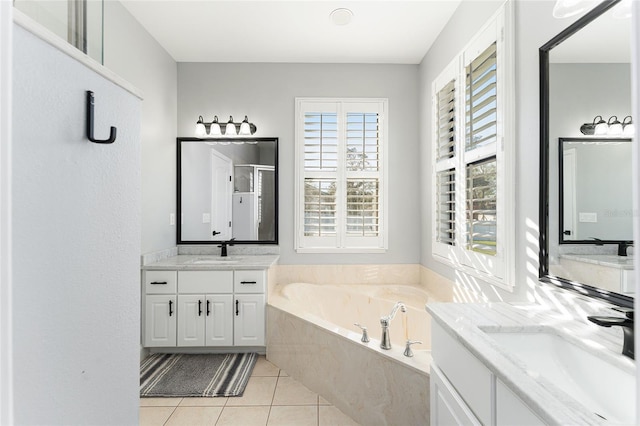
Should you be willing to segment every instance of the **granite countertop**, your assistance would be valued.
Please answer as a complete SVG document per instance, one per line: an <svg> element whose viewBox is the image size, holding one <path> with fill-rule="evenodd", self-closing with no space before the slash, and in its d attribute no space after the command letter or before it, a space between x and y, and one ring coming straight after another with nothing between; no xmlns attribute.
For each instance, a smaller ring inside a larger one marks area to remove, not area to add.
<svg viewBox="0 0 640 426"><path fill-rule="evenodd" d="M232 255L225 257L210 255L176 255L152 263L141 265L142 270L246 270L267 269L275 264L280 256L276 255Z"/></svg>
<svg viewBox="0 0 640 426"><path fill-rule="evenodd" d="M600 327L576 320L565 314L540 305L532 304L493 303L487 304L442 303L426 304L426 309L435 321L482 362L499 379L504 383L547 424L574 424L587 425L606 424L606 422L537 372L528 370L522 361L502 347L485 332L502 332L533 331L555 333L601 358L634 375L636 370L635 362L621 354L622 342L622 335L603 331Z"/></svg>
<svg viewBox="0 0 640 426"><path fill-rule="evenodd" d="M632 270L634 267L634 259L630 256L622 256L607 254L561 254L560 258L598 265L615 268Z"/></svg>

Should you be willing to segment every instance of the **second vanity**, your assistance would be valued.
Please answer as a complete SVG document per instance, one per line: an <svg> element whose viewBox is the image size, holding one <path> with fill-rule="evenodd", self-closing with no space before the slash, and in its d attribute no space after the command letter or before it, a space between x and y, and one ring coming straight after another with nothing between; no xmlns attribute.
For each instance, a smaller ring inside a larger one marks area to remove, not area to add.
<svg viewBox="0 0 640 426"><path fill-rule="evenodd" d="M561 313L539 305L498 303L487 304L427 304L427 310L432 316L431 424L512 425L571 424L589 425L608 424L635 424L635 361L620 354L622 337L586 323L576 321Z"/></svg>
<svg viewBox="0 0 640 426"><path fill-rule="evenodd" d="M265 344L265 312L268 270L277 260L278 256L266 255L228 256L178 255L142 266L142 346L159 350L174 350L184 348L212 351L221 350L229 351L236 347L264 352Z"/></svg>

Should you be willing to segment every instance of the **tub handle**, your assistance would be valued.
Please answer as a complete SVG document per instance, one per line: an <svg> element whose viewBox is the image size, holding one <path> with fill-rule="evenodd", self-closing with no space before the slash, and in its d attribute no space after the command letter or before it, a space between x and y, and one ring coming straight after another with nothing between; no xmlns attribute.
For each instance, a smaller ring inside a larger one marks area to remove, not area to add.
<svg viewBox="0 0 640 426"><path fill-rule="evenodd" d="M407 340L406 345L405 351L404 352L404 356L411 357L415 356L414 355L413 352L411 348L411 345L416 344L420 344L424 343L422 341L412 340Z"/></svg>
<svg viewBox="0 0 640 426"><path fill-rule="evenodd" d="M370 340L368 336L367 329L367 327L363 326L358 323L354 323L355 326L359 327L362 331L362 335L361 342L366 343L368 343Z"/></svg>

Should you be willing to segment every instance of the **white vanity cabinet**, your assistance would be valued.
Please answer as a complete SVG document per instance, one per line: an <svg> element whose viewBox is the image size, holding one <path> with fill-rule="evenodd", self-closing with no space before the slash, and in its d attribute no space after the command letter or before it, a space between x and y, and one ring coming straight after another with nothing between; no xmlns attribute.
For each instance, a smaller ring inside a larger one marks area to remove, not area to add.
<svg viewBox="0 0 640 426"><path fill-rule="evenodd" d="M257 347L265 345L265 310L266 270L261 270L182 270L178 271L144 271L144 308L143 341L145 347L222 347L245 346Z"/></svg>
<svg viewBox="0 0 640 426"><path fill-rule="evenodd" d="M433 363L431 369L431 424L440 426L459 425L492 425L503 426L516 425L523 426L544 424L530 408L523 402L479 360L459 342L451 336L436 322L432 320L432 347Z"/></svg>
<svg viewBox="0 0 640 426"><path fill-rule="evenodd" d="M147 271L144 275L145 300L144 305L144 333L144 346L149 347L153 347L176 346L176 326L177 322L176 311L176 301L177 303L176 290L177 276L176 271Z"/></svg>
<svg viewBox="0 0 640 426"><path fill-rule="evenodd" d="M233 271L178 271L178 317L177 346L233 346L233 319L232 314L233 292Z"/></svg>

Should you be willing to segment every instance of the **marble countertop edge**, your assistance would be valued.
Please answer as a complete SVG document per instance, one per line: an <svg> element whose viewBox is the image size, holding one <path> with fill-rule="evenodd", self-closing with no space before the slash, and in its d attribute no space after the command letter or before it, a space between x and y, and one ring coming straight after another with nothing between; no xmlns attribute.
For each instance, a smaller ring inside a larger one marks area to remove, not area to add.
<svg viewBox="0 0 640 426"><path fill-rule="evenodd" d="M482 362L524 402L531 407L544 422L551 424L606 424L601 419L565 392L541 376L533 377L528 373L525 365L515 356L508 353L488 335L484 331L531 331L535 330L560 333L574 343L584 347L589 345L584 340L599 342L598 355L608 359L618 366L627 370L636 369L631 360L627 361L615 352L620 349L615 344L587 326L560 313L538 305L515 305L502 302L483 304L467 304L435 303L426 305L426 309L437 322L454 338Z"/></svg>
<svg viewBox="0 0 640 426"><path fill-rule="evenodd" d="M154 262L140 266L142 270L224 270L243 270L268 269L277 263L279 255L235 255L224 258L212 255L176 255Z"/></svg>

